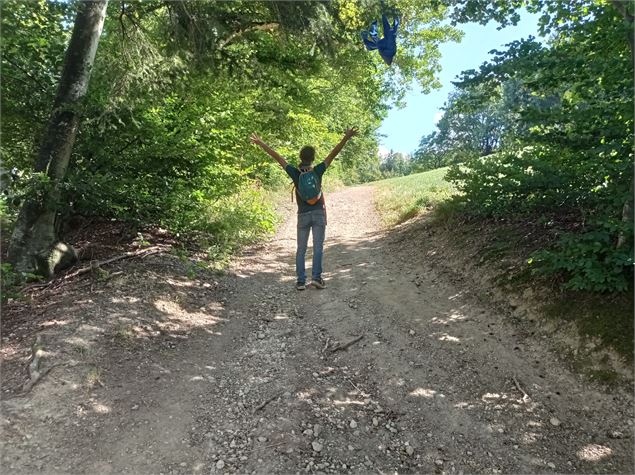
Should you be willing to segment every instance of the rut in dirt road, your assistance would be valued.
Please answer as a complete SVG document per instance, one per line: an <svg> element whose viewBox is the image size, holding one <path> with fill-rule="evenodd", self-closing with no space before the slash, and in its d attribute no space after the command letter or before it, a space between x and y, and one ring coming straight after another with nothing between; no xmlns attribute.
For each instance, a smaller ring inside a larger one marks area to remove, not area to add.
<svg viewBox="0 0 635 475"><path fill-rule="evenodd" d="M168 285L159 278L135 301L134 314L147 319L152 306L158 320L172 324L170 344L156 337L141 350L96 340L102 353L94 362L102 368L100 384L87 394L74 393L67 406L61 392L44 394L57 380L49 378L27 400L33 415L21 420L35 434L40 434L52 403L60 415L67 413L84 397L85 415L63 434L53 430L48 443L39 435L20 450L33 455L35 443L46 456L41 466L30 465L13 450L4 460L25 473L31 468L79 472L190 473L285 473L308 472L335 473L632 473L632 397L618 390L606 394L567 370L543 342L521 336L500 312L467 291L455 277L430 267L426 244L397 231L383 232L373 207L371 187L357 187L330 194L324 267L327 289L294 290L295 216L291 215L272 241L246 251L219 282L177 280L178 265L172 264ZM130 304L132 288L169 263L163 255L118 288L118 298ZM114 312L112 294L93 298L104 312ZM19 419L20 403L12 400L8 406L10 416ZM96 402L109 409L99 415ZM338 352L338 346L357 340Z"/></svg>

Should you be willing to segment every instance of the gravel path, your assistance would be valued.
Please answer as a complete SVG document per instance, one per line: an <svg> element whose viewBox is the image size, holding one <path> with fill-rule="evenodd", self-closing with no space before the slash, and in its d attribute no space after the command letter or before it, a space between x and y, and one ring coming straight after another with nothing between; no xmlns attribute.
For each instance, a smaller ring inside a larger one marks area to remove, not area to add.
<svg viewBox="0 0 635 475"><path fill-rule="evenodd" d="M633 397L617 389L607 394L566 369L549 350L548 342L520 336L504 316L467 292L452 276L430 266L419 242L405 242L399 234L382 231L372 203L372 188L355 186L330 195L324 269L327 289L294 290L295 217L292 213L273 240L245 251L224 277L214 277L168 255L150 257L141 263L127 263L124 273L86 296L85 287L63 301L50 303L48 322L59 322L42 327L41 335L51 364L59 364L28 395L3 401L3 467L11 467L11 473L300 473L633 473Z"/></svg>

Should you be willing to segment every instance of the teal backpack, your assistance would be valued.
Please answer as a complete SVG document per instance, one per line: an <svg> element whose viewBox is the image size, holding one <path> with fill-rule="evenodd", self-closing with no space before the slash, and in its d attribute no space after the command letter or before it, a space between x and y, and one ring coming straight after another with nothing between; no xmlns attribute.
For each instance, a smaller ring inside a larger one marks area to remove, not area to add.
<svg viewBox="0 0 635 475"><path fill-rule="evenodd" d="M322 196L320 181L316 173L314 172L312 167L307 168L300 168L300 177L299 177L297 190L301 199L310 205L314 205L319 201Z"/></svg>

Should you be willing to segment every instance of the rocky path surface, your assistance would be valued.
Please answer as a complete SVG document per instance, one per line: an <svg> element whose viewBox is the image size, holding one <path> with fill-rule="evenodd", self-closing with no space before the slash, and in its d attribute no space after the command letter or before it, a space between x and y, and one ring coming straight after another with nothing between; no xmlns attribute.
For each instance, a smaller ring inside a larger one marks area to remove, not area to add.
<svg viewBox="0 0 635 475"><path fill-rule="evenodd" d="M324 264L327 289L294 290L295 216L291 215L273 240L247 250L222 278L198 271L191 264L168 255L149 257L141 263L122 263L123 273L87 294L85 287L49 304L39 329L52 371L26 396L7 394L3 403L3 467L10 473L466 473L633 473L633 397L621 390L603 391L566 369L551 353L547 343L522 336L504 316L469 293L450 275L429 266L423 244L407 242L398 233L382 231L372 203L372 188L348 188L329 196L327 239Z"/></svg>

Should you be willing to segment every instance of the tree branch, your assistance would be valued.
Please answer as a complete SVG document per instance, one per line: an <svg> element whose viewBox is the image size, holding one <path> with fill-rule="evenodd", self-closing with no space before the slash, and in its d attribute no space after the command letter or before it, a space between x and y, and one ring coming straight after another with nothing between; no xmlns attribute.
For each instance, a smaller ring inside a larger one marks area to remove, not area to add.
<svg viewBox="0 0 635 475"><path fill-rule="evenodd" d="M5 56L4 55L4 60L21 71L23 73L30 79L38 85L43 92L47 92L47 87L36 78L33 76L21 66L18 64L12 61L9 57Z"/></svg>
<svg viewBox="0 0 635 475"><path fill-rule="evenodd" d="M271 31L275 29L279 28L280 24L276 22L271 23L257 24L238 31L231 34L225 39L219 43L218 49L222 49L228 44L237 38L251 31L255 31L259 30L264 31Z"/></svg>

